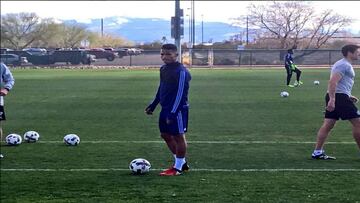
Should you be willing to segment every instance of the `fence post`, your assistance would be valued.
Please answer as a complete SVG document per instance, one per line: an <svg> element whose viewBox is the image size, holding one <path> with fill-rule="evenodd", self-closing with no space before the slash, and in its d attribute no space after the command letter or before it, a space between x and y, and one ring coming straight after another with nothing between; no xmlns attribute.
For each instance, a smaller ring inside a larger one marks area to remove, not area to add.
<svg viewBox="0 0 360 203"><path fill-rule="evenodd" d="M329 49L329 66L331 66L331 51Z"/></svg>
<svg viewBox="0 0 360 203"><path fill-rule="evenodd" d="M130 62L129 66L132 66L132 55L130 55Z"/></svg>
<svg viewBox="0 0 360 203"><path fill-rule="evenodd" d="M241 65L241 58L242 54L241 56L241 51L239 51L239 58L238 62L239 68Z"/></svg>
<svg viewBox="0 0 360 203"><path fill-rule="evenodd" d="M252 50L250 50L250 65L252 68L253 63L252 65Z"/></svg>

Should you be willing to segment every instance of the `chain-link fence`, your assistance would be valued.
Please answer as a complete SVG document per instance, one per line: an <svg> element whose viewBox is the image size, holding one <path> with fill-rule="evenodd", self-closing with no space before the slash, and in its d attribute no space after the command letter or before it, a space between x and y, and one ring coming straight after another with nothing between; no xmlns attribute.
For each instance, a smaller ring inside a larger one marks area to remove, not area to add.
<svg viewBox="0 0 360 203"><path fill-rule="evenodd" d="M227 50L213 49L203 50L194 49L190 50L186 49L182 51L182 60L186 63L190 63L194 66L200 66L211 67L216 66L243 67L256 66L282 66L284 63L284 58L288 50ZM340 50L294 50L294 62L299 65L318 66L330 66L343 57ZM111 62L108 62L104 60L99 60L93 64L115 65L128 66L159 66L163 64L160 58L160 51L155 50L153 51L143 51L140 55L124 56L123 58L117 59ZM359 65L360 61L356 61L355 64ZM191 58L189 56L191 52Z"/></svg>

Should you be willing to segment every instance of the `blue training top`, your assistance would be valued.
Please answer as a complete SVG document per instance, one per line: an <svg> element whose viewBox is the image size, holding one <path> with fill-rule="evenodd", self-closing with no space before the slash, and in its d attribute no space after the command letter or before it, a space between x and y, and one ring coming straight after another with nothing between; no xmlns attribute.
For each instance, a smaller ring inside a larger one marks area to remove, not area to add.
<svg viewBox="0 0 360 203"><path fill-rule="evenodd" d="M292 55L293 54L287 53L285 57L285 66L288 67L292 64L293 64L293 60Z"/></svg>
<svg viewBox="0 0 360 203"><path fill-rule="evenodd" d="M150 107L153 111L155 109L158 103L160 103L163 110L168 110L174 117L183 106L188 105L188 97L189 83L191 79L191 76L188 70L182 64L178 62L173 62L175 63L167 64L163 65L160 69L160 84L155 98L150 105Z"/></svg>

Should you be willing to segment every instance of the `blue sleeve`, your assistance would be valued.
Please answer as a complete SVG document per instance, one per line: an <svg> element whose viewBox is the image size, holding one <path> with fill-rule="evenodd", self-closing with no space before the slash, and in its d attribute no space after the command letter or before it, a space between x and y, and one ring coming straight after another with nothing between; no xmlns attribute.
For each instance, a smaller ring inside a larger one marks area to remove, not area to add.
<svg viewBox="0 0 360 203"><path fill-rule="evenodd" d="M159 86L155 97L148 107L149 107L153 112L160 101L160 84Z"/></svg>
<svg viewBox="0 0 360 203"><path fill-rule="evenodd" d="M1 63L1 79L2 83L5 83L0 85L3 85L3 88L5 88L9 90L11 90L15 82L14 78L12 74L9 69L5 64Z"/></svg>
<svg viewBox="0 0 360 203"><path fill-rule="evenodd" d="M183 99L184 94L184 90L186 79L186 72L182 70L181 72L180 70L179 76L177 92L176 98L173 105L172 106L171 114L176 114L179 110L179 105Z"/></svg>
<svg viewBox="0 0 360 203"><path fill-rule="evenodd" d="M285 58L285 64L287 65L289 65L293 64L293 59L291 55L292 54L287 54Z"/></svg>

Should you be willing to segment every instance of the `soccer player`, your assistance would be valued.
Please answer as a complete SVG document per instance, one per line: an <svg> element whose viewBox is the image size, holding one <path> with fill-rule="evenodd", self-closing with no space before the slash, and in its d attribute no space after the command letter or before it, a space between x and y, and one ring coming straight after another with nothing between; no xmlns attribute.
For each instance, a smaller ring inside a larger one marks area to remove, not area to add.
<svg viewBox="0 0 360 203"><path fill-rule="evenodd" d="M1 87L0 92L0 140L2 140L2 133L3 135L2 126L2 121L5 120L6 120L4 108L4 96L6 96L12 88L14 84L14 79L9 69L5 64L1 62L0 64L1 68L1 79L0 83ZM3 156L4 155L0 154L0 158L3 158Z"/></svg>
<svg viewBox="0 0 360 203"><path fill-rule="evenodd" d="M351 94L352 89L354 82L355 73L351 63L359 58L360 50L359 51L360 46L354 45L345 45L341 51L344 57L332 66L331 71L330 79L328 83L327 93L325 97L326 103L326 108L325 117L322 125L317 134L317 142L314 150L312 154L313 159L331 160L337 158L326 155L323 149L324 144L331 130L339 118L343 120L349 120L352 125L353 136L360 150L360 113L354 104L359 100Z"/></svg>
<svg viewBox="0 0 360 203"><path fill-rule="evenodd" d="M288 52L285 57L285 68L287 72L287 86L289 87L293 87L298 86L303 84L302 80L301 82L300 80L301 72L294 63L292 55L293 55L293 50L291 49L289 49ZM290 83L293 71L294 72L296 73L296 80L294 84L295 85L290 85Z"/></svg>
<svg viewBox="0 0 360 203"><path fill-rule="evenodd" d="M159 102L162 107L159 118L159 127L161 136L164 140L175 159L175 163L168 169L163 171L158 175L165 176L172 176L181 175L185 171L189 170L189 167L185 159L187 148L187 144L185 134L187 132L188 116L188 110L189 106L188 101L188 97L189 83L191 79L191 75L184 65L178 62L177 59L178 55L177 48L174 44L164 44L161 48L161 60L165 63L160 69L160 83L155 98L145 110L146 114L151 115Z"/></svg>

